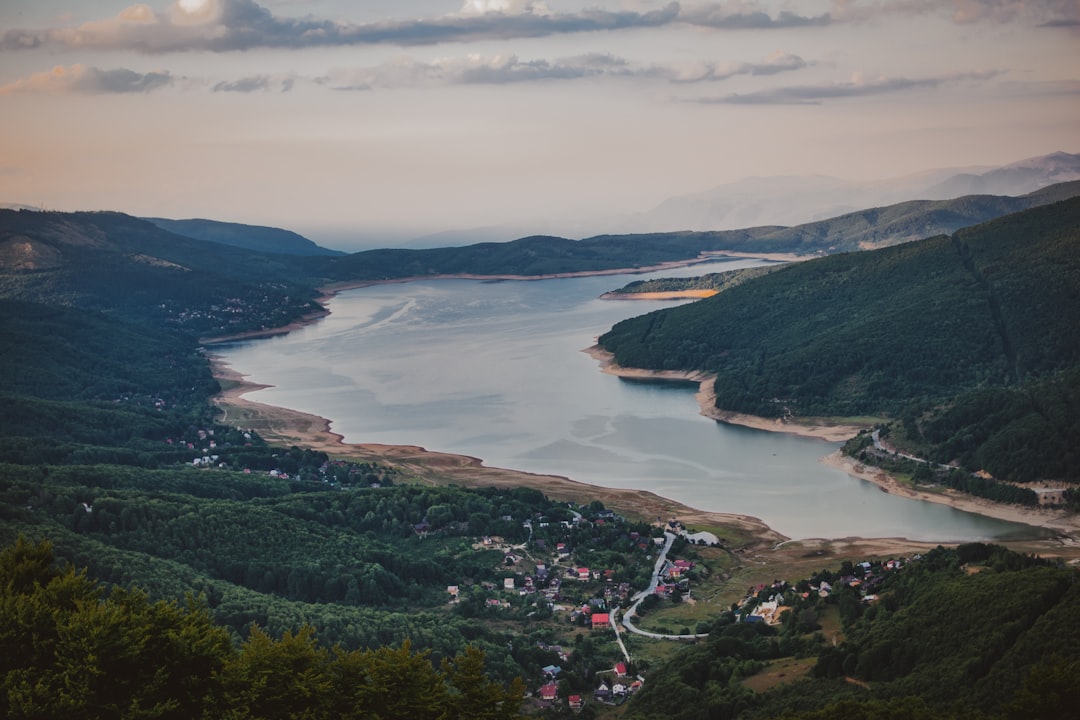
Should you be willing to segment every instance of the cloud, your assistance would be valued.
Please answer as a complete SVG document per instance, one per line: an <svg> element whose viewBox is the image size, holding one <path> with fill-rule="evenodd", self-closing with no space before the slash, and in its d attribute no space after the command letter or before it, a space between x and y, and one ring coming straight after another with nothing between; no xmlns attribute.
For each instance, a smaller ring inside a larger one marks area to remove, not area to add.
<svg viewBox="0 0 1080 720"><path fill-rule="evenodd" d="M835 21L858 21L899 14L916 15L933 14L946 16L953 22L959 24L971 24L981 22L996 22L1001 23L1022 22L1044 27L1074 27L1080 25L1080 4L1073 0L954 0L950 4L939 0L892 0L888 2L863 2L859 0L833 0L830 15Z"/></svg>
<svg viewBox="0 0 1080 720"><path fill-rule="evenodd" d="M552 13L544 2L533 0L465 0L460 14L473 15L489 13L520 14L534 14L547 15Z"/></svg>
<svg viewBox="0 0 1080 720"><path fill-rule="evenodd" d="M147 53L194 51L226 52L262 48L301 48L327 46L393 44L405 46L542 36L662 26L676 21L680 9L676 2L650 12L590 10L568 13L551 13L540 3L511 0L477 0L467 2L463 12L438 18L361 24L353 24L311 17L295 18L278 17L252 0L206 0L205 9L197 13L188 12L175 2L170 13L158 15L146 5L134 5L113 18L88 22L73 28L42 30L9 30L0 37L0 51L52 46L83 49L124 49Z"/></svg>
<svg viewBox="0 0 1080 720"><path fill-rule="evenodd" d="M291 90L295 83L295 78L290 76L255 75L232 81L221 81L212 86L212 92L225 92L246 93L275 90L283 93Z"/></svg>
<svg viewBox="0 0 1080 720"><path fill-rule="evenodd" d="M72 93L95 94L128 93L144 93L172 84L173 76L165 71L155 71L147 73L140 73L124 68L105 70L80 64L68 66L56 66L51 71L37 73L0 87L0 95L42 92L49 93Z"/></svg>
<svg viewBox="0 0 1080 720"><path fill-rule="evenodd" d="M822 26L830 24L833 20L829 13L813 16L804 16L788 11L782 11L774 16L757 8L755 4L736 1L730 2L705 4L686 8L680 12L679 19L684 23L707 28L738 30L753 29L768 29Z"/></svg>
<svg viewBox="0 0 1080 720"><path fill-rule="evenodd" d="M541 0L465 0L459 12L439 17L356 24L311 16L282 18L253 0L176 0L165 12L157 13L147 4L133 5L112 18L87 22L74 27L35 30L11 29L0 35L0 51L45 47L135 51L149 54L192 51L227 52L263 48L299 48L385 44L411 46L542 37L563 34L628 30L678 25L729 31L819 27L841 22L858 22L896 14L946 14L955 23L1028 21L1046 27L1080 27L1080 4L1073 0L955 0L950 4L937 0L834 0L828 12L807 16L788 10L771 13L750 0L741 0L683 5L675 1L650 11L588 9L555 13Z"/></svg>
<svg viewBox="0 0 1080 720"><path fill-rule="evenodd" d="M434 84L445 85L500 84L587 78L643 78L682 84L724 80L737 75L768 75L800 69L811 64L798 56L778 51L759 63L742 63L722 64L702 62L686 64L635 64L611 54L593 53L552 60L541 59L523 60L513 53L488 56L473 54L458 58L445 58L422 63L406 57L372 67L337 70L316 81L338 90L369 90L380 87L408 87Z"/></svg>
<svg viewBox="0 0 1080 720"><path fill-rule="evenodd" d="M856 73L850 82L821 85L784 87L743 94L734 94L713 98L698 98L695 102L706 104L755 105L772 104L819 104L828 100L886 94L922 88L932 88L952 83L971 80L982 81L998 75L999 71L960 73L936 77L914 78L889 78L881 77L869 80Z"/></svg>

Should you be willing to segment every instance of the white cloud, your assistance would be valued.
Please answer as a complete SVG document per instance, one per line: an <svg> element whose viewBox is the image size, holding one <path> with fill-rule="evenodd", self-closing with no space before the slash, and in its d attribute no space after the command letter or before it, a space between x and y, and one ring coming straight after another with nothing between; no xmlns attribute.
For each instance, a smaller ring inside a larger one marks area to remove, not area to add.
<svg viewBox="0 0 1080 720"><path fill-rule="evenodd" d="M811 64L796 55L778 51L759 63L731 63L725 64L706 62L659 64L637 64L620 57L604 53L588 53L554 60L540 59L523 59L514 54L479 55L473 54L455 58L440 58L425 63L404 56L373 67L338 69L317 80L322 84L341 90L369 90L382 87L411 87L428 85L502 84L587 78L640 78L683 84L726 80L737 75L768 75L801 69Z"/></svg>
<svg viewBox="0 0 1080 720"><path fill-rule="evenodd" d="M476 15L489 13L549 15L551 12L544 2L533 0L465 0L461 13L465 15Z"/></svg>
<svg viewBox="0 0 1080 720"><path fill-rule="evenodd" d="M819 104L828 100L886 94L924 88L932 88L964 81L984 81L1000 75L1000 71L983 71L916 78L880 76L868 79L861 71L853 73L850 81L826 84L782 87L742 94L734 94L713 98L701 98L695 101L704 104L758 105L773 104Z"/></svg>

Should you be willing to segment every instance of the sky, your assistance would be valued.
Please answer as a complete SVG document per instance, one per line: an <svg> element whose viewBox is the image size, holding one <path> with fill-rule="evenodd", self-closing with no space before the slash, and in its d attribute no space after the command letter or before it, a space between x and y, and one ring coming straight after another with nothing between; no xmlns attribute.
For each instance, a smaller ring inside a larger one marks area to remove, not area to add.
<svg viewBox="0 0 1080 720"><path fill-rule="evenodd" d="M60 210L117 210L140 216L195 217L285 227L332 246L396 243L426 233L512 223L558 229L588 220L598 233L606 219L648 210L666 199L749 177L823 175L868 182L943 167L995 166L1056 151L1080 152L1080 3L1075 0L721 0L717 2L626 0L178 0L133 5L109 0L4 0L0 10L0 201Z"/></svg>

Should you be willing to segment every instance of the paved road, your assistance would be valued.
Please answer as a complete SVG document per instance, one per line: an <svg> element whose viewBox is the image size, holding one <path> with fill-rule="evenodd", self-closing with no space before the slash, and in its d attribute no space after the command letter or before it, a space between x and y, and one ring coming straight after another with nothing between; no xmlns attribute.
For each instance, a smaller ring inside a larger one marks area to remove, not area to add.
<svg viewBox="0 0 1080 720"><path fill-rule="evenodd" d="M639 592L632 597L633 603L626 613L622 621L623 626L630 632L636 634L655 639L672 640L687 640L704 638L708 637L708 633L683 635L653 633L639 629L629 619L634 616L639 605L645 598L654 593L659 583L660 575L664 568L668 553L677 536L673 533L665 531L666 542L656 562L650 584L648 588ZM618 633L618 624L617 617L612 617L612 624L616 631L617 640L629 662L629 655Z"/></svg>

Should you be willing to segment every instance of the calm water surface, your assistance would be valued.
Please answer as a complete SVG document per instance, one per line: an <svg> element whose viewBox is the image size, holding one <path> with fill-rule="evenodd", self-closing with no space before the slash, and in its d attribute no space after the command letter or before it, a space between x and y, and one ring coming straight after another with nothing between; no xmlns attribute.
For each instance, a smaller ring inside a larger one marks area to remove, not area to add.
<svg viewBox="0 0 1080 720"><path fill-rule="evenodd" d="M716 423L699 415L692 385L625 381L599 372L597 363L582 351L615 322L671 303L599 300L598 295L636 278L687 275L758 264L749 260L650 274L519 282L446 280L377 286L343 292L330 301L331 316L289 335L216 347L215 351L253 382L274 386L247 396L254 400L325 416L346 441L420 445L429 449L480 457L489 465L564 476L602 486L647 489L699 509L754 515L789 537L897 536L942 542L1032 535L1029 527L960 512L944 506L887 495L872 485L820 464L819 459L840 445Z"/></svg>

